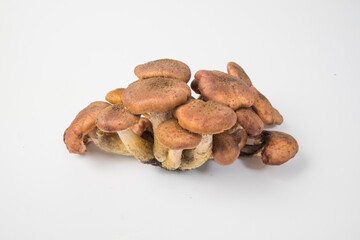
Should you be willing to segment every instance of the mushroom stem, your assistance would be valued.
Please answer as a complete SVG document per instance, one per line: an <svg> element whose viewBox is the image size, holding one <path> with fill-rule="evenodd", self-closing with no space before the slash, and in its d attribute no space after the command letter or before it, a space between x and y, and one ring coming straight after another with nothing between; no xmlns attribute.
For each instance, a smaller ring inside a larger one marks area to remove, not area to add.
<svg viewBox="0 0 360 240"><path fill-rule="evenodd" d="M191 159L187 158L186 160L181 163L180 169L183 170L188 170L197 168L204 164L210 157L212 153L212 144L213 140L212 135L203 135L201 140L199 144L195 149L191 150L193 154L186 153L186 156L191 156Z"/></svg>
<svg viewBox="0 0 360 240"><path fill-rule="evenodd" d="M118 131L117 133L129 152L136 158L140 161L144 163L154 158L154 156L152 152L152 147L153 149L152 143L140 137L134 133L130 128L127 129L122 131Z"/></svg>
<svg viewBox="0 0 360 240"><path fill-rule="evenodd" d="M89 133L89 140L91 140L97 147L106 152L122 155L131 156L131 153L129 153L125 146L116 133L105 133L97 129L95 129Z"/></svg>
<svg viewBox="0 0 360 240"><path fill-rule="evenodd" d="M154 133L155 131L159 124L160 124L166 120L172 118L172 111L169 111L165 112L152 112L144 114L144 116L150 120L152 124L153 129Z"/></svg>
<svg viewBox="0 0 360 240"><path fill-rule="evenodd" d="M168 149L168 153L166 159L162 164L162 167L167 169L170 170L174 170L178 169L181 163L182 155L182 149L178 150Z"/></svg>
<svg viewBox="0 0 360 240"><path fill-rule="evenodd" d="M154 141L153 150L155 158L160 162L164 162L166 160L168 153L168 148L167 148L164 146L157 140L156 135L154 135Z"/></svg>

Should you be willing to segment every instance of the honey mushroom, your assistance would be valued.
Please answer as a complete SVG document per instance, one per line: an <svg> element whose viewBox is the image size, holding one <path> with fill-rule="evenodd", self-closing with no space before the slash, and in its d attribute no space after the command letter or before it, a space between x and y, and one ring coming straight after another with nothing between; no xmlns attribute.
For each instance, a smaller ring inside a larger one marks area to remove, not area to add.
<svg viewBox="0 0 360 240"><path fill-rule="evenodd" d="M88 133L92 131L96 126L96 117L98 113L110 105L110 104L105 102L97 101L90 104L85 108L79 112L73 121L68 128L64 132L63 140L67 148L70 153L80 154L84 154L86 151L86 144L88 137Z"/></svg>
<svg viewBox="0 0 360 240"><path fill-rule="evenodd" d="M162 162L162 167L169 170L176 170L180 166L182 158L182 153L184 149L192 149L198 146L202 138L200 134L193 133L186 130L181 127L178 123L176 119L169 119L160 124L156 130L155 135L160 147L164 148L167 153L164 160L161 159L160 162Z"/></svg>
<svg viewBox="0 0 360 240"><path fill-rule="evenodd" d="M250 79L246 73L241 66L234 62L229 62L227 65L227 70L228 74L232 75L233 76L237 77L243 81L246 85L250 87L253 85Z"/></svg>
<svg viewBox="0 0 360 240"><path fill-rule="evenodd" d="M251 107L254 102L254 94L246 84L238 78L228 74L218 71L199 70L195 75L195 79L198 83L195 82L194 87L196 90L196 85L198 86L198 90L201 94L202 97L206 100L214 100L224 104L235 110L241 107Z"/></svg>
<svg viewBox="0 0 360 240"><path fill-rule="evenodd" d="M280 165L286 162L295 156L299 149L297 141L290 135L282 132L274 131L264 131L261 136L257 138L254 145L246 145L241 151L241 156L247 156L256 157L260 156L264 164L269 165Z"/></svg>
<svg viewBox="0 0 360 240"><path fill-rule="evenodd" d="M159 77L169 78L174 79L178 79L186 83L190 80L191 74L190 68L184 63L180 61L171 59L160 59L158 60L152 61L136 66L134 73L140 80L148 78Z"/></svg>
<svg viewBox="0 0 360 240"><path fill-rule="evenodd" d="M107 93L107 95L105 97L106 101L108 101L110 103L115 104L122 103L122 94L124 90L124 88L118 88L116 89L115 89Z"/></svg>
<svg viewBox="0 0 360 240"><path fill-rule="evenodd" d="M264 126L264 124L260 118L252 109L253 108L241 108L235 111L235 112L237 116L237 120L239 124L243 127L248 134L251 135L255 136L260 134L263 130Z"/></svg>
<svg viewBox="0 0 360 240"><path fill-rule="evenodd" d="M236 114L232 109L221 103L214 101L205 101L197 99L191 99L185 104L178 107L174 110L174 115L178 120L179 125L188 131L202 135L201 141L195 149L191 150L185 150L184 155L188 156L183 161L178 169L184 170L193 169L201 166L210 158L212 151L213 134L221 133L235 125L236 121Z"/></svg>
<svg viewBox="0 0 360 240"><path fill-rule="evenodd" d="M106 132L117 132L121 140L124 144L128 152L134 156L135 158L144 163L149 161L154 158L152 151L152 143L142 138L134 133L131 129L134 125L138 123L140 118L138 115L134 115L125 108L123 104L114 104L102 110L97 116L96 125L101 131Z"/></svg>
<svg viewBox="0 0 360 240"><path fill-rule="evenodd" d="M217 134L213 136L213 157L216 163L217 163L224 166L232 164L238 157L240 153L240 149L238 143L234 137L228 133L224 132L224 133Z"/></svg>

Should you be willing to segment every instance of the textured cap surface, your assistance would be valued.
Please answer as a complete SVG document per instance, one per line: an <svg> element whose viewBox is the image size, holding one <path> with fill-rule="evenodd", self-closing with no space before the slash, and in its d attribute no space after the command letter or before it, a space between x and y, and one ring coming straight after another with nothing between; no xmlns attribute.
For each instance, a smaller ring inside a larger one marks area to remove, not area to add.
<svg viewBox="0 0 360 240"><path fill-rule="evenodd" d="M298 144L296 140L290 135L282 132L272 131L264 131L262 135L263 139L265 143L264 149L262 152L262 160L265 164L272 165L278 165L282 164L286 162L295 156L298 151Z"/></svg>
<svg viewBox="0 0 360 240"><path fill-rule="evenodd" d="M90 104L84 109L78 113L76 117L68 128L65 130L63 139L69 152L72 153L82 154L86 152L86 147L84 143L84 138L89 132L95 128L96 124L96 117L100 111L109 106L109 103L98 101Z"/></svg>
<svg viewBox="0 0 360 240"><path fill-rule="evenodd" d="M215 101L208 101L206 102L198 99L196 100L190 100L185 104L178 107L174 112L174 116L178 119L180 126L192 132L203 134L213 134L220 133L232 127L236 122L237 118L235 112L230 108L225 105Z"/></svg>
<svg viewBox="0 0 360 240"><path fill-rule="evenodd" d="M98 115L96 124L99 129L105 132L115 132L125 130L131 127L139 122L140 117L132 114L125 108L123 104L114 104L102 110Z"/></svg>
<svg viewBox="0 0 360 240"><path fill-rule="evenodd" d="M186 84L190 80L191 74L190 68L184 63L180 61L171 59L161 59L142 64L137 66L134 71L136 76L141 80L143 79L155 77L163 77L177 79L184 81Z"/></svg>
<svg viewBox="0 0 360 240"><path fill-rule="evenodd" d="M246 73L241 66L234 62L229 62L227 65L227 70L228 74L229 74L233 76L238 77L240 79L250 87L252 86L252 83L250 79Z"/></svg>
<svg viewBox="0 0 360 240"><path fill-rule="evenodd" d="M237 142L233 136L227 133L221 133L213 136L213 157L215 161L219 164L223 166L232 164L238 157L240 153L240 149Z"/></svg>
<svg viewBox="0 0 360 240"><path fill-rule="evenodd" d="M237 120L240 125L245 129L248 134L253 135L258 135L263 131L264 125L262 121L256 113L250 108L241 108L237 110L236 109Z"/></svg>
<svg viewBox="0 0 360 240"><path fill-rule="evenodd" d="M117 104L122 102L122 98L121 97L124 90L124 88L118 88L114 90L113 90L108 93L107 94L105 98L107 101L113 104Z"/></svg>
<svg viewBox="0 0 360 240"><path fill-rule="evenodd" d="M198 80L198 88L202 96L209 100L215 100L224 104L234 109L238 109L240 107L250 107L254 102L254 95L247 85L242 81L236 77L230 75L219 71L215 71L199 70L195 75L195 79Z"/></svg>
<svg viewBox="0 0 360 240"><path fill-rule="evenodd" d="M155 132L155 136L160 143L167 147L171 149L191 149L196 147L200 143L202 136L198 134L190 132L182 128L178 123L176 119L171 119L165 121L159 125Z"/></svg>
<svg viewBox="0 0 360 240"><path fill-rule="evenodd" d="M155 77L157 78L152 78L141 80L136 81L129 85L124 91L122 95L122 99L123 103L129 111L135 114L141 114L149 112L166 112L172 109L181 104L185 103L191 95L191 91L188 85L184 82L180 80L174 79Z"/></svg>

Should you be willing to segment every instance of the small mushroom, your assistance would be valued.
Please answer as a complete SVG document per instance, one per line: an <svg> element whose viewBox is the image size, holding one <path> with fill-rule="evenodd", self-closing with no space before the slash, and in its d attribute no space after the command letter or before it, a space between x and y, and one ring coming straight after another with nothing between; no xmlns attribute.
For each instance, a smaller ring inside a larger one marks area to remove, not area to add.
<svg viewBox="0 0 360 240"><path fill-rule="evenodd" d="M198 89L203 97L208 100L214 100L222 103L226 105L235 110L241 107L251 107L254 102L254 94L246 84L238 78L228 74L218 71L214 71L200 70L195 74L195 78L198 82Z"/></svg>
<svg viewBox="0 0 360 240"><path fill-rule="evenodd" d="M65 130L63 138L65 144L69 152L77 154L82 154L86 152L86 146L85 142L87 138L88 133L94 129L96 125L96 117L100 111L109 106L109 103L97 101L90 104L84 109L78 113L76 117L67 129Z"/></svg>
<svg viewBox="0 0 360 240"><path fill-rule="evenodd" d="M238 123L236 123L233 127L225 131L226 133L231 135L233 136L235 140L238 144L240 150L246 145L248 137L247 133L243 127Z"/></svg>
<svg viewBox="0 0 360 240"><path fill-rule="evenodd" d="M96 125L101 131L108 132L117 132L121 140L124 144L129 153L130 153L141 162L147 162L154 158L152 151L152 143L142 138L134 133L131 129L134 125L138 123L140 117L131 113L125 108L123 104L115 104L108 107L103 110L98 114L97 119Z"/></svg>
<svg viewBox="0 0 360 240"><path fill-rule="evenodd" d="M234 62L229 62L227 65L227 70L228 74L229 74L233 76L238 77L240 79L250 87L252 86L252 83L250 79L246 73L241 66Z"/></svg>
<svg viewBox="0 0 360 240"><path fill-rule="evenodd" d="M140 136L142 136L145 131L153 133L152 125L149 119L142 117L138 120L140 121L132 127L132 131L137 135Z"/></svg>
<svg viewBox="0 0 360 240"><path fill-rule="evenodd" d="M278 125L282 123L283 122L283 118L279 112L273 107L268 99L260 92L255 88L253 86L251 87L253 92L256 93L254 103L252 107L257 114L263 122L264 123L268 125L278 124Z"/></svg>
<svg viewBox="0 0 360 240"><path fill-rule="evenodd" d="M183 161L180 167L181 170L191 169L199 167L207 161L211 155L212 143L212 135L224 132L226 130L231 128L236 122L236 114L232 109L221 103L211 100L206 102L202 100L197 99L195 100L190 100L185 104L180 106L174 110L174 115L178 120L180 126L185 129L202 135L201 143L193 150L191 150L193 153L191 158L186 161Z"/></svg>
<svg viewBox="0 0 360 240"><path fill-rule="evenodd" d="M261 156L263 163L269 165L278 165L282 164L286 162L295 156L298 151L298 144L296 140L290 135L282 132L274 131L264 131L261 135L260 141L259 141L254 145L246 145L241 151L241 155L246 156Z"/></svg>
<svg viewBox="0 0 360 240"><path fill-rule="evenodd" d="M232 164L238 157L240 153L240 149L238 143L234 137L228 133L224 132L222 133L213 135L213 150L212 148L213 153L213 157L215 161L219 164L224 166Z"/></svg>
<svg viewBox="0 0 360 240"><path fill-rule="evenodd" d="M241 108L237 110L236 109L237 120L240 125L244 128L249 135L254 135L254 136L258 135L263 131L264 125L262 121L259 117L252 109L253 108Z"/></svg>
<svg viewBox="0 0 360 240"><path fill-rule="evenodd" d="M178 79L186 83L190 80L191 74L190 68L184 63L180 61L171 59L161 59L153 61L147 63L136 66L135 71L134 69L135 74L140 80L148 78L159 77Z"/></svg>
<svg viewBox="0 0 360 240"><path fill-rule="evenodd" d="M105 98L107 101L113 104L123 103L122 102L122 94L124 90L124 88L118 88L116 89L111 91L107 93L106 97Z"/></svg>
<svg viewBox="0 0 360 240"><path fill-rule="evenodd" d="M189 132L181 127L178 123L176 119L169 119L160 124L156 130L155 138L161 147L165 149L166 155L158 161L162 162L162 167L163 167L169 170L175 170L180 167L182 157L182 153L184 149L192 149L196 147L200 142L202 137L198 134Z"/></svg>

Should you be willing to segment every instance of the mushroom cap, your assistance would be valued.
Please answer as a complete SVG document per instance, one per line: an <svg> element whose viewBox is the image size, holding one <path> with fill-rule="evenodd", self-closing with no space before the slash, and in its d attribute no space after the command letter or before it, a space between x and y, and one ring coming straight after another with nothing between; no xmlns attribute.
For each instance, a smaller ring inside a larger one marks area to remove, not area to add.
<svg viewBox="0 0 360 240"><path fill-rule="evenodd" d="M232 109L221 103L211 100L206 102L202 100L198 99L194 100L189 100L186 104L182 105L175 109L174 115L178 120L180 126L192 132L205 135L206 134L215 134L220 133L226 130L231 128L236 122L237 117L235 113Z"/></svg>
<svg viewBox="0 0 360 240"><path fill-rule="evenodd" d="M177 106L186 102L191 95L191 90L185 82L180 80L167 78L155 77L136 81L130 84L124 91L122 95L122 99L123 103L129 111L135 114L142 114L150 112L166 112L173 109Z"/></svg>
<svg viewBox="0 0 360 240"><path fill-rule="evenodd" d="M250 79L246 73L241 66L234 62L229 62L227 65L227 70L228 74L229 74L233 76L238 77L240 79L250 87L252 86L252 83Z"/></svg>
<svg viewBox="0 0 360 240"><path fill-rule="evenodd" d="M240 125L245 129L248 134L253 135L258 135L263 131L264 125L264 124L257 114L250 108L241 108L237 110L236 109L237 120Z"/></svg>
<svg viewBox="0 0 360 240"><path fill-rule="evenodd" d="M124 90L124 88L118 88L116 89L111 91L107 93L106 97L105 98L107 101L113 104L117 104L122 102L122 94Z"/></svg>
<svg viewBox="0 0 360 240"><path fill-rule="evenodd" d="M264 131L262 135L263 140L265 143L264 148L261 154L262 156L262 160L265 164L270 165L278 165L282 164L286 162L295 156L298 151L299 147L297 141L290 135L282 132L274 131Z"/></svg>
<svg viewBox="0 0 360 240"><path fill-rule="evenodd" d="M190 68L184 63L180 61L171 59L158 59L160 60L151 61L147 63L136 66L135 71L134 69L135 74L140 80L148 78L157 77L163 77L177 79L184 81L186 84L190 80L191 74Z"/></svg>
<svg viewBox="0 0 360 240"><path fill-rule="evenodd" d="M116 104L109 106L101 111L97 116L96 126L101 130L105 132L116 132L128 129L139 122L140 117L132 114L125 108L123 104L119 103L121 104Z"/></svg>
<svg viewBox="0 0 360 240"><path fill-rule="evenodd" d="M280 114L278 110L273 107L272 116L273 114L273 120L274 124L280 125L281 123L282 125L283 120L283 116Z"/></svg>
<svg viewBox="0 0 360 240"><path fill-rule="evenodd" d="M182 128L178 123L176 119L169 119L160 124L155 131L155 136L157 140L167 148L176 150L183 149L191 149L196 147L200 143L202 136L198 134L190 132Z"/></svg>
<svg viewBox="0 0 360 240"><path fill-rule="evenodd" d="M257 114L263 122L264 124L271 125L274 123L273 116L273 108L269 100L261 93L253 87L252 87L257 94L256 94L254 103L252 107Z"/></svg>
<svg viewBox="0 0 360 240"><path fill-rule="evenodd" d="M245 146L248 138L247 132L245 130L239 123L237 123L231 128L225 132L233 136L235 140L238 144L240 150Z"/></svg>
<svg viewBox="0 0 360 240"><path fill-rule="evenodd" d="M237 142L233 136L227 133L221 133L213 136L213 147L212 152L214 160L219 164L224 166L232 164L238 157L240 153L240 149Z"/></svg>
<svg viewBox="0 0 360 240"><path fill-rule="evenodd" d="M211 100L215 100L224 104L234 109L238 109L240 107L250 107L254 102L254 95L247 85L242 81L236 77L230 75L219 71L215 71L199 70L195 75L195 79L198 80L198 88L201 93L206 99Z"/></svg>
<svg viewBox="0 0 360 240"><path fill-rule="evenodd" d="M84 139L90 131L94 129L96 125L96 117L100 111L109 106L111 104L104 102L100 101L96 101L88 105L88 106L78 113L76 117L67 129L65 130L63 138L65 144L67 148L70 153L82 154L86 152L86 147L84 143Z"/></svg>
<svg viewBox="0 0 360 240"><path fill-rule="evenodd" d="M132 127L132 130L136 135L140 136L146 131L150 132L152 133L153 131L152 124L150 120L146 118L142 117L138 120L140 121Z"/></svg>
<svg viewBox="0 0 360 240"><path fill-rule="evenodd" d="M190 83L191 88L195 93L200 94L200 92L198 86L198 80L194 79L191 83L191 85Z"/></svg>

